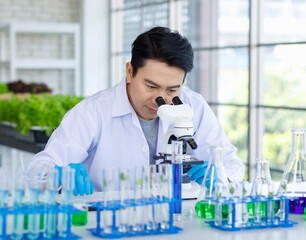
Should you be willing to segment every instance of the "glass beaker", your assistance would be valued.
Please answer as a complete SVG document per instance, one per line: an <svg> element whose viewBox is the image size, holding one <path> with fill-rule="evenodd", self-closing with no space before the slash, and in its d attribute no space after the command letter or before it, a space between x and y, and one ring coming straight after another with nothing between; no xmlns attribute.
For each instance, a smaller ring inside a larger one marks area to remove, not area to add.
<svg viewBox="0 0 306 240"><path fill-rule="evenodd" d="M289 212L292 213L302 214L305 206L306 198L306 158L305 154L306 150L305 141L305 135L306 129L292 129L292 142L291 153L288 160L283 174L281 180L287 180L287 191L286 195L290 197L298 197L298 199L289 201ZM282 189L280 186L278 189L278 194L282 195Z"/></svg>
<svg viewBox="0 0 306 240"><path fill-rule="evenodd" d="M228 179L226 175L223 163L222 154L222 148L217 146L210 146L210 160L204 176L199 195L196 205L195 210L198 216L205 219L215 219L215 205L208 199L213 197L215 194L214 183L218 182L224 185L225 188L228 188ZM222 205L222 219L226 219L228 215L228 205Z"/></svg>

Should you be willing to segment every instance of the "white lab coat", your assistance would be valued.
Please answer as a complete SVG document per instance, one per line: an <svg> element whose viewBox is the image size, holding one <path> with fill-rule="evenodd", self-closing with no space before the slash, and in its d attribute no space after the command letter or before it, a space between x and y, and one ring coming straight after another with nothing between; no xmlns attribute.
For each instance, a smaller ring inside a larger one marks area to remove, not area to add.
<svg viewBox="0 0 306 240"><path fill-rule="evenodd" d="M124 167L136 165L145 165L149 164L149 148L137 116L128 99L126 88L126 80L123 80L115 86L109 89L101 91L90 97L86 98L69 111L64 117L60 125L52 134L44 150L40 153L36 154L30 164L29 168L38 167L43 168L56 165L62 166L71 163L83 163L88 171L91 180L95 187L95 191L101 191L102 184L101 177L102 168L109 167ZM208 145L217 145L223 147L223 158L226 171L228 178L232 181L239 181L243 179L244 175L245 167L241 160L236 156L236 148L229 141L223 129L210 108L201 95L183 87L179 97L185 103L190 105L194 112L194 116L193 120L195 133L194 138L198 145L198 149L194 150L194 155L197 159L204 160L208 160L209 152ZM157 148L157 153L160 152L162 137L167 130L169 125L160 121L159 124Z"/></svg>

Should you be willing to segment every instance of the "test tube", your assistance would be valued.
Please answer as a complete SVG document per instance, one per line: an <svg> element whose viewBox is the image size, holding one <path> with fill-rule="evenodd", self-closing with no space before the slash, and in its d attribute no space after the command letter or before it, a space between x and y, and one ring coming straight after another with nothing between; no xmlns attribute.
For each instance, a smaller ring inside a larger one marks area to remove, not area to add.
<svg viewBox="0 0 306 240"><path fill-rule="evenodd" d="M44 201L45 203L45 207L50 211L47 211L44 215L44 226L43 237L47 239L51 239L55 237L56 233L56 214L52 212L52 207L53 209L56 205L57 193L57 189L59 185L59 171L55 168L50 168L47 173L46 180L46 184L45 197Z"/></svg>
<svg viewBox="0 0 306 240"><path fill-rule="evenodd" d="M35 212L35 208L37 208L39 204L39 199L42 186L42 177L41 173L35 170L31 172L31 178L28 185L29 185L29 189L30 197L29 206L32 211ZM36 239L39 237L40 229L40 213L32 213L28 215L28 235L27 235L29 239Z"/></svg>
<svg viewBox="0 0 306 240"><path fill-rule="evenodd" d="M268 224L273 224L274 220L274 203L273 199L274 193L274 181L271 180L271 181L268 186L268 197L269 201L267 201L267 220Z"/></svg>
<svg viewBox="0 0 306 240"><path fill-rule="evenodd" d="M7 206L9 190L8 192L8 186L7 175L5 169L1 168L0 169L0 208L3 208ZM6 235L6 216L0 213L0 239Z"/></svg>
<svg viewBox="0 0 306 240"><path fill-rule="evenodd" d="M280 200L280 206L278 214L279 216L280 222L284 222L285 221L286 207L286 200ZM286 196L287 192L287 185L288 181L284 179L285 180L281 180L280 185L282 196Z"/></svg>
<svg viewBox="0 0 306 240"><path fill-rule="evenodd" d="M75 184L75 170L68 166L64 166L66 167L62 167L62 182L61 199L61 203L63 207L63 212L59 212L59 221L58 228L59 236L65 238L69 237L71 233L70 231L71 227L71 212L69 212L69 208L72 207L73 195L73 191Z"/></svg>
<svg viewBox="0 0 306 240"><path fill-rule="evenodd" d="M217 226L221 226L222 224L222 203L220 203L221 199L223 196L224 195L223 190L223 184L219 182L215 184L215 188L216 196L217 201L215 207L215 225Z"/></svg>
<svg viewBox="0 0 306 240"><path fill-rule="evenodd" d="M115 187L118 183L118 169L106 168L102 170L102 186L103 198L104 206L112 206L112 204L115 204L115 200L117 199L117 195L116 191L119 189ZM101 212L102 216L102 229L105 234L110 234L115 230L116 224L117 223L112 221L115 219L113 215L115 213L111 210L104 210Z"/></svg>
<svg viewBox="0 0 306 240"><path fill-rule="evenodd" d="M161 229L169 229L170 227L170 222L169 207L170 202L172 199L172 165L168 164L162 164L164 165L160 165L160 173L159 171L160 180L159 178L160 183L161 199L162 201L166 201L168 203L164 203L160 204L161 211L160 226Z"/></svg>
<svg viewBox="0 0 306 240"><path fill-rule="evenodd" d="M144 231L145 227L145 207L143 206L136 206L141 204L144 200L144 192L143 187L144 189L145 173L145 167L143 166L137 166L135 167L134 180L134 197L136 205L134 208L134 217L133 230L137 232L139 232Z"/></svg>
<svg viewBox="0 0 306 240"><path fill-rule="evenodd" d="M254 222L257 223L261 223L261 202L255 202L254 213ZM262 192L262 183L258 182L255 183L255 188L256 200L259 200L261 196Z"/></svg>
<svg viewBox="0 0 306 240"><path fill-rule="evenodd" d="M126 167L127 168L122 167L120 168L119 169L119 183L120 201L120 205L125 206L126 206L127 202L131 197L131 169ZM130 214L131 210L128 206L124 208L119 210L119 224L118 231L124 233L129 232L130 230Z"/></svg>
<svg viewBox="0 0 306 240"><path fill-rule="evenodd" d="M237 187L236 183L232 182L230 182L229 185L229 199L233 201L235 201L236 187ZM228 206L228 224L231 225L233 224L233 205L231 202Z"/></svg>
<svg viewBox="0 0 306 240"><path fill-rule="evenodd" d="M147 205L146 209L147 217L146 229L149 230L155 230L159 227L158 226L156 219L156 213L155 209L156 207L154 203L154 189L156 185L156 165L151 165L148 167L149 173L148 171L149 179L147 187L146 198L152 203L151 205Z"/></svg>
<svg viewBox="0 0 306 240"><path fill-rule="evenodd" d="M182 173L183 175L182 168L182 164L183 146L182 141L172 141L172 155L173 175L173 199L176 200L181 200L182 194ZM174 216L175 220L181 220L182 218L182 203L180 202L175 202L174 205Z"/></svg>
<svg viewBox="0 0 306 240"><path fill-rule="evenodd" d="M13 195L14 207L17 212L18 210L18 208L23 206L24 202L25 190L25 184L26 178L23 172L19 171L15 173L15 182ZM24 214L18 212L14 215L13 229L13 233L12 234L13 239L18 240L23 238L24 224Z"/></svg>
<svg viewBox="0 0 306 240"><path fill-rule="evenodd" d="M247 225L248 223L249 218L248 209L248 203L242 203L241 206L241 211L242 223L243 225ZM243 181L242 184L242 199L243 201L246 200L247 195L248 191L249 182L245 181Z"/></svg>

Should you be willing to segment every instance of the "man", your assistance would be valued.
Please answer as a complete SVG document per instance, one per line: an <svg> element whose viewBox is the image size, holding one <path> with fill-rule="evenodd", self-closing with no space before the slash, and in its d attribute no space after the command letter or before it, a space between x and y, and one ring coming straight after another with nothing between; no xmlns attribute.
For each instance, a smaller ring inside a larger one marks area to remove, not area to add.
<svg viewBox="0 0 306 240"><path fill-rule="evenodd" d="M189 41L176 32L171 32L169 28L155 27L137 37L132 46L132 60L126 64L126 78L112 88L105 90L85 99L68 112L64 117L60 125L53 133L44 150L36 155L31 163L30 168L38 164L43 170L47 166L64 166L69 164L76 169L76 189L75 194L91 194L93 190L92 182L96 191L100 191L102 183L100 179L102 168L109 167L130 166L154 164L153 156L160 152L162 138L169 126L158 119L157 112L158 107L154 100L159 96L163 97L167 104L171 104L172 97L179 96L183 103L190 105L194 112L194 138L198 145L197 149L193 152L195 157L199 159L207 159L209 155L209 145L217 145L223 147L223 158L229 181L239 181L243 179L245 168L243 164L236 154L236 148L230 144L222 127L201 95L190 90L182 88L186 75L193 67L193 51ZM204 168L198 166L191 169L191 178L200 182L203 178Z"/></svg>

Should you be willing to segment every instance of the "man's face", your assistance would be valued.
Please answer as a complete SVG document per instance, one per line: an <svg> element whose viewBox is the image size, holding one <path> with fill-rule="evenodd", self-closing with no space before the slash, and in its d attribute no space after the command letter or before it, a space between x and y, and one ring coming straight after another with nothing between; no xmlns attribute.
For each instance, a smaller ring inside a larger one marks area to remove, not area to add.
<svg viewBox="0 0 306 240"><path fill-rule="evenodd" d="M129 100L138 116L145 120L150 120L157 117L157 111L158 107L155 101L156 98L160 96L164 99L167 104L172 104L172 98L179 95L182 86L185 73L183 69L177 67L166 65L168 64L155 60L150 59L146 61L144 66L138 69L136 76L133 77L133 69L131 64L129 63L126 64L127 86L127 92Z"/></svg>

